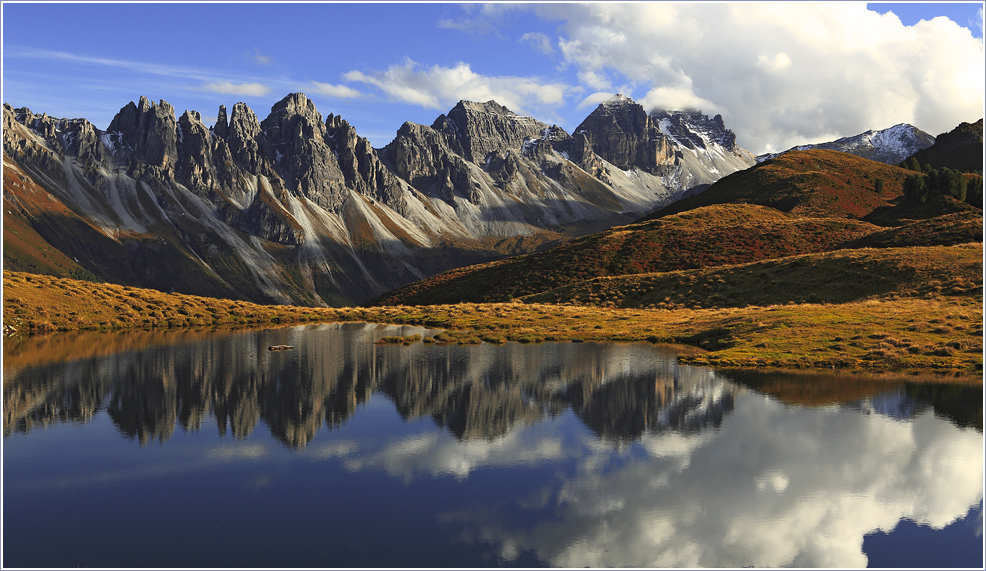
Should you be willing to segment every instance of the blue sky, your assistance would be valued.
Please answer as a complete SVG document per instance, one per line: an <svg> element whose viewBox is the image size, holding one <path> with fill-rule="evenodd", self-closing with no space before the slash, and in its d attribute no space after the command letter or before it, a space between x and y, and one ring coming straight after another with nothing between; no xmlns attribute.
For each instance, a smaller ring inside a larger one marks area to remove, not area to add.
<svg viewBox="0 0 986 571"><path fill-rule="evenodd" d="M85 117L104 130L120 108L142 96L171 103L180 115L185 109L198 110L208 124L214 121L219 106L244 101L263 119L277 100L297 90L308 94L322 114L341 114L378 148L389 142L405 119L427 125L461 99L498 101L515 110L572 131L599 102L620 91L648 107L699 108L710 114L721 113L741 145L757 153L845 136L906 121L935 135L982 116L984 77L982 3L871 4L848 2L801 3L473 4L268 4L264 3L52 4L3 3L3 102L61 118Z"/></svg>

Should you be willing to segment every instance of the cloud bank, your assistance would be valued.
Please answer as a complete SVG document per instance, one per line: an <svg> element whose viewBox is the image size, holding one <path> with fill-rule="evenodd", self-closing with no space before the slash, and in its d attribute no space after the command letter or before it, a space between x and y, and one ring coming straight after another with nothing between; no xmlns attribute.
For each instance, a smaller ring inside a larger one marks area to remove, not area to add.
<svg viewBox="0 0 986 571"><path fill-rule="evenodd" d="M229 95L256 96L263 96L267 94L271 91L269 87L260 83L234 83L227 81L222 81L218 82L214 82L203 85L203 89L207 91Z"/></svg>
<svg viewBox="0 0 986 571"><path fill-rule="evenodd" d="M575 67L589 90L598 90L597 77L620 75L637 87L633 97L649 107L696 107L722 113L741 145L756 152L786 149L797 144L821 141L906 122L937 135L963 122L981 118L985 90L983 41L943 16L907 28L893 12L883 15L868 11L864 2L774 3L613 4L541 5L535 10L544 20L561 22L557 42L565 65Z"/></svg>
<svg viewBox="0 0 986 571"><path fill-rule="evenodd" d="M424 67L409 59L405 59L401 64L392 65L385 71L366 73L359 71L350 71L342 77L347 81L365 83L376 87L393 100L444 111L462 99L485 102L492 99L518 112L561 105L565 102L565 93L571 88L563 83L546 83L535 77L487 76L474 72L468 63L461 62L451 67L438 65Z"/></svg>

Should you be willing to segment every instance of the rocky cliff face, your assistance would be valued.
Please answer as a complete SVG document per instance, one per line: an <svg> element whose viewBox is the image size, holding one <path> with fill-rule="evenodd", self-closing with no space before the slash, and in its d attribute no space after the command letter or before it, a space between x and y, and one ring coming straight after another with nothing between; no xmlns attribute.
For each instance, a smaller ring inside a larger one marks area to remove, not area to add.
<svg viewBox="0 0 986 571"><path fill-rule="evenodd" d="M723 176L754 165L754 156L736 144L735 134L726 128L720 114L711 119L699 111L654 110L648 115L642 106L622 95L618 95L601 104L575 129L575 137L570 144L569 154L591 171L592 155L625 170L638 170L659 176L665 186L676 189L680 194L700 191Z"/></svg>
<svg viewBox="0 0 986 571"><path fill-rule="evenodd" d="M514 113L495 102L461 102L429 126L405 123L391 144L376 150L344 119L332 114L324 118L304 94L294 93L277 102L263 121L244 103L219 108L216 124L208 127L197 111L176 112L166 101L155 103L144 97L123 107L104 132L83 119L57 119L4 105L4 156L51 197L16 197L5 167L5 215L29 225L51 246L73 259L82 273L89 272L102 279L170 291L295 304L348 304L366 301L387 290L455 266L531 250L550 242L626 222L671 202L692 180L682 176L682 151L638 105L625 98L597 109L572 137L562 129ZM32 270L29 261L5 258L5 268ZM72 223L55 212L72 212Z"/></svg>
<svg viewBox="0 0 986 571"><path fill-rule="evenodd" d="M636 167L653 174L666 174L674 164L675 153L670 144L670 139L661 132L642 107L625 96L618 95L612 99L598 106L575 130L575 135L584 135L594 152L603 159L624 170Z"/></svg>

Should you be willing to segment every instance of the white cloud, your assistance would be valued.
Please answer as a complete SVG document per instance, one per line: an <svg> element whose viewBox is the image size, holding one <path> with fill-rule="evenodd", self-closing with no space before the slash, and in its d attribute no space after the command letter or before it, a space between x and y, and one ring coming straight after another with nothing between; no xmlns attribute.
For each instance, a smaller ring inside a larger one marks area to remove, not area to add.
<svg viewBox="0 0 986 571"><path fill-rule="evenodd" d="M465 4L461 6L462 10L473 16L471 17L457 19L451 18L442 19L437 22L437 27L444 29L451 29L475 36L484 36L491 35L501 39L505 35L499 30L509 15L527 9L522 3L487 3L485 4Z"/></svg>
<svg viewBox="0 0 986 571"><path fill-rule="evenodd" d="M758 58L756 66L761 69L771 72L781 72L791 67L792 61L786 53L782 52L779 52L772 57L761 55Z"/></svg>
<svg viewBox="0 0 986 571"><path fill-rule="evenodd" d="M593 93L584 98L577 106L578 109L584 109L597 106L597 105L610 99L616 94L611 92L602 91Z"/></svg>
<svg viewBox="0 0 986 571"><path fill-rule="evenodd" d="M689 87L658 87L647 92L644 97L638 101L646 110L659 109L684 110L701 110L707 114L720 112L720 108L714 103L698 96Z"/></svg>
<svg viewBox="0 0 986 571"><path fill-rule="evenodd" d="M538 32L529 32L524 34L523 34L519 40L521 42L528 43L546 55L553 53L555 51L550 39L546 34Z"/></svg>
<svg viewBox="0 0 986 571"><path fill-rule="evenodd" d="M347 459L345 465L349 470L380 469L393 476L401 476L406 482L425 473L432 476L449 475L464 479L474 470L480 468L529 465L562 458L562 441L556 437L539 438L538 431L513 431L494 440L470 440L460 441L448 434L435 432L408 437L389 443L377 452Z"/></svg>
<svg viewBox="0 0 986 571"><path fill-rule="evenodd" d="M273 57L263 55L255 48L253 53L250 55L250 59L256 64L265 66L273 63Z"/></svg>
<svg viewBox="0 0 986 571"><path fill-rule="evenodd" d="M599 90L609 90L612 88L612 84L605 74L599 71L583 70L579 70L578 75L579 81L592 89Z"/></svg>
<svg viewBox="0 0 986 571"><path fill-rule="evenodd" d="M344 99L350 99L362 97L363 95L360 91L344 85L336 85L322 82L312 81L312 85L314 86L313 93L317 93L326 96Z"/></svg>
<svg viewBox="0 0 986 571"><path fill-rule="evenodd" d="M234 83L227 81L220 81L206 84L202 86L204 90L222 94L232 95L255 96L263 96L270 92L270 88L263 84L259 83Z"/></svg>
<svg viewBox="0 0 986 571"><path fill-rule="evenodd" d="M686 104L707 109L712 104L721 109L728 126L737 132L739 144L756 152L770 145L780 149L834 135L845 136L908 122L935 135L982 116L985 83L983 42L966 29L943 17L905 27L893 13L882 15L867 10L865 3L846 2L796 3L775 2L722 4L704 3L666 4L662 3L542 5L535 11L546 20L560 21L558 46L566 64L576 68L583 83L598 91L609 90L584 78L620 75L646 89L647 104Z"/></svg>
<svg viewBox="0 0 986 571"><path fill-rule="evenodd" d="M391 66L387 70L368 73L353 70L342 76L346 81L366 83L377 87L393 100L414 104L433 109L446 109L460 100L484 101L495 100L516 112L520 112L561 105L565 102L565 95L571 88L566 83L546 82L537 77L487 76L474 72L468 63L461 62L451 67L436 65L426 68L409 59L405 59L403 63Z"/></svg>

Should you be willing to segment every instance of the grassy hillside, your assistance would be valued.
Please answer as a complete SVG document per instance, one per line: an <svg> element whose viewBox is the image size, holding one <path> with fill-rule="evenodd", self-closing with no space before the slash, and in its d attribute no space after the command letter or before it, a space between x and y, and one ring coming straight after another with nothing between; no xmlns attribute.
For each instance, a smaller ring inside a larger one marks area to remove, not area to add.
<svg viewBox="0 0 986 571"><path fill-rule="evenodd" d="M658 218L713 204L738 203L759 204L798 216L863 218L880 207L890 206L893 200L901 196L903 180L912 172L902 168L835 151L817 149L805 151L792 151L721 179L700 194L677 201L647 218Z"/></svg>
<svg viewBox="0 0 986 571"><path fill-rule="evenodd" d="M846 244L847 248L876 247L897 247L951 245L983 241L983 211L972 208L962 208L959 212L945 214L924 220L920 220L876 232L856 239ZM955 204L963 204L956 201L950 201Z"/></svg>
<svg viewBox="0 0 986 571"><path fill-rule="evenodd" d="M709 307L715 308L812 303L840 304L869 299L896 299L940 294L972 296L982 289L982 244L967 245L878 249L844 250L829 253L802 255L751 263L687 271L598 278L523 298L528 303L565 303L626 308L651 308L664 309Z"/></svg>
<svg viewBox="0 0 986 571"><path fill-rule="evenodd" d="M596 291L607 277L711 268L842 249L867 247L898 248L921 246L945 246L982 241L982 210L944 195L922 202L905 200L901 186L912 171L835 151L815 150L788 153L722 179L702 193L681 200L636 223L606 231L538 253L446 272L384 294L369 305L504 302L556 290L556 294L535 299L559 303L570 293L582 304L595 294L595 301L613 302L605 291ZM807 282L792 274L785 283L801 285L784 294L785 301L837 299L826 292L811 292ZM718 297L693 303L734 305L767 301L730 293L727 278L720 278ZM673 284L658 287L666 294L647 303L679 303L694 296ZM828 272L831 268L821 267L800 272L806 275ZM882 272L893 273L893 267L883 266ZM811 265L814 257L799 262Z"/></svg>
<svg viewBox="0 0 986 571"><path fill-rule="evenodd" d="M702 268L756 261L798 254L834 250L848 242L879 231L879 227L861 221L842 218L810 218L794 217L768 207L738 204L710 206L679 214L612 229L558 246L548 251L450 271L397 289L373 301L368 305L502 302L599 277Z"/></svg>

